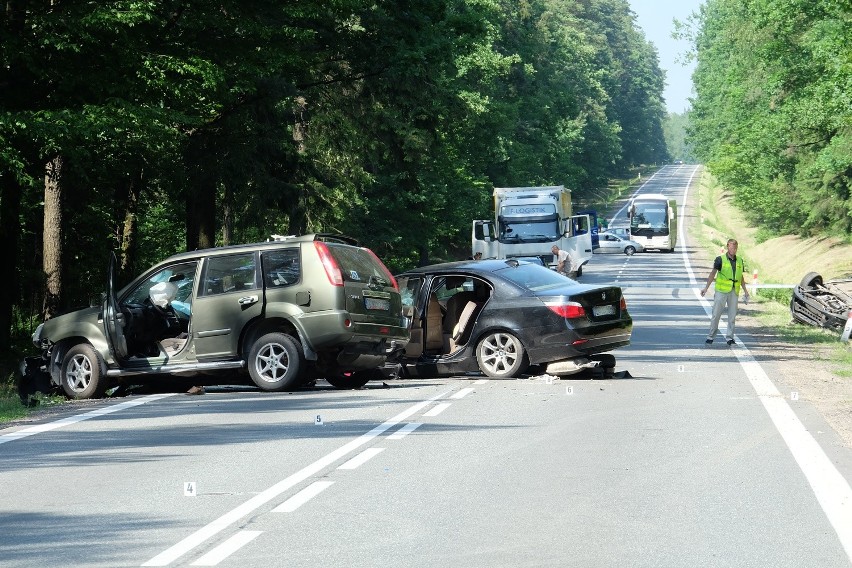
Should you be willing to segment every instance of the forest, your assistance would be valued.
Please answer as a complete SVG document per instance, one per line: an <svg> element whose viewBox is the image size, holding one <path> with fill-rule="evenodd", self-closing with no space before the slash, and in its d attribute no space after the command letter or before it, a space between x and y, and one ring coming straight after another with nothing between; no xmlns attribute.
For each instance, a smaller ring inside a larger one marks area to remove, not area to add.
<svg viewBox="0 0 852 568"><path fill-rule="evenodd" d="M764 238L786 234L806 236L829 235L850 242L852 227L852 46L852 4L844 0L707 0L691 24L697 66L693 76L695 95L689 115L688 137L692 152L734 196L737 203Z"/></svg>
<svg viewBox="0 0 852 568"><path fill-rule="evenodd" d="M654 46L645 39L626 0L306 0L238 2L27 0L7 0L0 24L0 237L6 277L0 283L0 345L22 344L41 319L87 304L104 289L108 254L116 251L125 280L170 254L185 250L264 240L272 234L335 232L358 238L394 270L469 254L470 221L490 213L493 186L564 184L580 199L635 164L661 162L668 158L663 135L665 79Z"/></svg>

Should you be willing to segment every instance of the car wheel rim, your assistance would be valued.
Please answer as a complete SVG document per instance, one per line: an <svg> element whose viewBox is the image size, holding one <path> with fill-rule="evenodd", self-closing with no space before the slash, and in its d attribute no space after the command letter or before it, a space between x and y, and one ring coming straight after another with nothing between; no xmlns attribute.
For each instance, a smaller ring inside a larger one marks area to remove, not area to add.
<svg viewBox="0 0 852 568"><path fill-rule="evenodd" d="M285 348L279 344L270 344L265 346L259 351L255 361L255 366L258 376L263 380L272 383L279 381L285 376L289 368L289 357Z"/></svg>
<svg viewBox="0 0 852 568"><path fill-rule="evenodd" d="M515 364L519 355L517 347L513 337L507 334L495 334L484 340L482 348L482 363L487 367L490 372L500 374L508 372Z"/></svg>
<svg viewBox="0 0 852 568"><path fill-rule="evenodd" d="M92 363L88 357L81 355L77 355L71 359L66 372L66 382L69 388L75 392L81 392L87 388L90 383L92 375Z"/></svg>

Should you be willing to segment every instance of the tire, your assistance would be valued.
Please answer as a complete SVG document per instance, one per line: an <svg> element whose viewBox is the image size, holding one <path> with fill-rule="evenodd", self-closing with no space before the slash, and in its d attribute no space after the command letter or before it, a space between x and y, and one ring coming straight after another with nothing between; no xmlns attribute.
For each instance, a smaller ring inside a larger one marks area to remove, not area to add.
<svg viewBox="0 0 852 568"><path fill-rule="evenodd" d="M579 266L576 272L576 276L578 277L582 276L582 266Z"/></svg>
<svg viewBox="0 0 852 568"><path fill-rule="evenodd" d="M479 342L476 349L476 357L479 368L483 373L492 378L514 378L522 374L528 366L526 355L520 340L510 333L502 332L495 332L488 335Z"/></svg>
<svg viewBox="0 0 852 568"><path fill-rule="evenodd" d="M823 284L822 276L815 272L808 272L802 279L800 283L800 287L805 288L810 288L824 285Z"/></svg>
<svg viewBox="0 0 852 568"><path fill-rule="evenodd" d="M636 251L635 247L631 246L626 246L624 250L624 253L628 256L632 256Z"/></svg>
<svg viewBox="0 0 852 568"><path fill-rule="evenodd" d="M334 387L338 389L358 389L364 386L371 380L379 380L385 377L377 370L366 370L326 377L326 381Z"/></svg>
<svg viewBox="0 0 852 568"><path fill-rule="evenodd" d="M107 379L105 371L105 364L99 353L89 343L81 343L70 348L64 356L61 367L61 385L67 396L74 399L86 399L102 397L107 387Z"/></svg>
<svg viewBox="0 0 852 568"><path fill-rule="evenodd" d="M291 336L283 333L276 332L267 334L257 339L250 350L247 363L250 376L255 385L266 391L279 391L292 390L300 385L300 376L305 365L302 350L298 341Z"/></svg>

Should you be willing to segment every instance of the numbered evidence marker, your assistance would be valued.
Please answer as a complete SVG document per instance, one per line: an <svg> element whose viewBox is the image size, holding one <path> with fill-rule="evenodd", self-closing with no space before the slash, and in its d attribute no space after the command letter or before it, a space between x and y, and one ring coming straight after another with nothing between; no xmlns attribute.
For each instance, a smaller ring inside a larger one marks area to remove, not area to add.
<svg viewBox="0 0 852 568"><path fill-rule="evenodd" d="M197 494L197 486L195 482L184 482L184 495L190 497L195 497Z"/></svg>
<svg viewBox="0 0 852 568"><path fill-rule="evenodd" d="M567 386L566 389L566 395L573 395L573 387L571 386Z"/></svg>
<svg viewBox="0 0 852 568"><path fill-rule="evenodd" d="M685 368L684 369L684 365L679 365L678 368L678 372L684 372Z"/></svg>
<svg viewBox="0 0 852 568"><path fill-rule="evenodd" d="M324 425L324 423L321 417L321 415L316 415L315 424L316 425Z"/></svg>
<svg viewBox="0 0 852 568"><path fill-rule="evenodd" d="M791 400L794 401L798 400L799 397L799 393L796 391L792 391L790 397Z"/></svg>

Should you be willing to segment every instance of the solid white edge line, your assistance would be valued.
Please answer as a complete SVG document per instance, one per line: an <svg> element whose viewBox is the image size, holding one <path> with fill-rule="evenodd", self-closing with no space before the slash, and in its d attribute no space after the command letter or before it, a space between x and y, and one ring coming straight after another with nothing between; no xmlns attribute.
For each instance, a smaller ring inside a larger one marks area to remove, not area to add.
<svg viewBox="0 0 852 568"><path fill-rule="evenodd" d="M263 532L261 531L240 531L190 565L195 566L215 566L235 552L253 540Z"/></svg>
<svg viewBox="0 0 852 568"><path fill-rule="evenodd" d="M387 437L391 440L398 440L403 438L423 424L419 422L411 422L398 429L396 432Z"/></svg>
<svg viewBox="0 0 852 568"><path fill-rule="evenodd" d="M829 522L835 531L850 561L852 561L852 489L847 481L837 469L782 396L775 385L735 333L736 346L732 350L764 408L806 478ZM685 235L682 231L680 238L683 243L683 260L691 282L696 283L688 258ZM701 296L698 288L693 288L694 293L707 314L711 317L712 309L708 300ZM692 175L682 198L685 204Z"/></svg>
<svg viewBox="0 0 852 568"><path fill-rule="evenodd" d="M372 447L374 448L369 448L363 451L338 467L339 470L352 470L357 468L365 463L383 451L385 449L383 448Z"/></svg>
<svg viewBox="0 0 852 568"><path fill-rule="evenodd" d="M315 497L334 483L333 481L316 481L307 487L291 497L271 511L274 513L288 513L293 512L311 499Z"/></svg>
<svg viewBox="0 0 852 568"><path fill-rule="evenodd" d="M215 535L299 483L321 471L343 457L369 442L387 430L451 392L448 390L414 405L357 438L284 479L203 527L140 566L166 566Z"/></svg>
<svg viewBox="0 0 852 568"><path fill-rule="evenodd" d="M166 393L164 394L150 395L137 399L125 401L118 404L112 405L44 424L34 426L0 436L0 444L56 429L76 423L106 415L174 395L177 393Z"/></svg>

